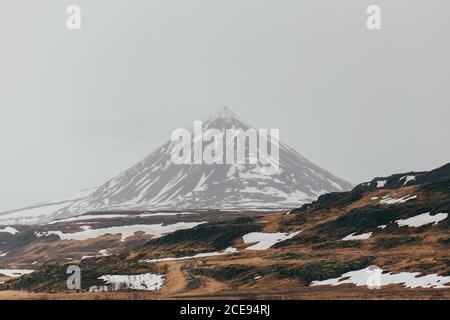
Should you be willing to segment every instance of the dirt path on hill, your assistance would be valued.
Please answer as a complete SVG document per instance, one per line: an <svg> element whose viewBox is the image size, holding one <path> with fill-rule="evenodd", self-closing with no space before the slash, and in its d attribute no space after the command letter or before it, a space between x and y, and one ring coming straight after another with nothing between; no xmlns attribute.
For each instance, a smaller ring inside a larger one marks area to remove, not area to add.
<svg viewBox="0 0 450 320"><path fill-rule="evenodd" d="M169 295L183 293L188 284L188 281L184 272L182 271L183 261L173 261L167 263L168 267L168 271L165 278L165 282L161 289L160 294L163 295Z"/></svg>

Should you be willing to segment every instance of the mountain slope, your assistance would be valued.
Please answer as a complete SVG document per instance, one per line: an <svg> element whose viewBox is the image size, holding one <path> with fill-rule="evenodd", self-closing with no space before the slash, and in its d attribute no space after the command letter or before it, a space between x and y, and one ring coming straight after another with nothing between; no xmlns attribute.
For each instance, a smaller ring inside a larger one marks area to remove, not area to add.
<svg viewBox="0 0 450 320"><path fill-rule="evenodd" d="M327 192L349 190L351 184L335 176L304 158L283 143L279 143L280 173L270 176L261 174L259 165L239 164L187 164L177 165L171 162L171 152L176 142L169 141L133 167L103 185L89 197L72 206L71 210L82 212L90 210L132 209L175 209L234 208L285 208L294 207L301 203L308 202ZM217 129L223 132L227 129L240 129L244 131L251 128L230 111L226 110L204 121L203 129Z"/></svg>
<svg viewBox="0 0 450 320"><path fill-rule="evenodd" d="M24 208L12 210L0 213L0 225L10 225L31 224L42 223L50 220L67 216L68 212L67 208L93 193L98 188L91 188L89 189L85 189L66 197L51 201L44 202L29 206Z"/></svg>

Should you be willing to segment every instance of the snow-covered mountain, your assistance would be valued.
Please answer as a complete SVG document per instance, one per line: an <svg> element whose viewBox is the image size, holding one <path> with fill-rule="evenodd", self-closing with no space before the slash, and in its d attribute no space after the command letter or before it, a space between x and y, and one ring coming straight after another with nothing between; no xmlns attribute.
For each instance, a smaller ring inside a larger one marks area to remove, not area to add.
<svg viewBox="0 0 450 320"><path fill-rule="evenodd" d="M171 153L177 142L170 140L134 166L107 182L89 195L65 204L52 202L45 207L36 207L27 209L39 209L50 215L50 207L58 209L53 212L59 216L75 215L91 211L105 211L123 209L151 210L156 209L178 210L195 209L236 209L295 208L306 202L310 202L322 194L335 191L351 190L352 185L307 160L285 144L279 141L279 172L274 175L261 174L260 165L240 164L174 164L171 158ZM245 131L251 127L227 109L223 109L219 114L203 121L203 130L214 128L223 132L227 129L241 129ZM4 218L0 214L0 223ZM268 135L269 142L273 139ZM208 145L204 142L203 149Z"/></svg>
<svg viewBox="0 0 450 320"><path fill-rule="evenodd" d="M279 173L272 176L261 174L259 165L239 164L185 164L177 165L172 162L171 152L176 142L169 141L134 166L106 183L90 196L73 205L71 209L80 212L91 210L106 210L114 208L126 209L131 208L183 209L222 208L280 208L296 207L302 203L310 201L325 193L350 189L352 185L312 163L284 144L279 143ZM239 129L246 130L251 127L230 111L224 108L219 114L204 121L203 130L214 128L223 131L227 129Z"/></svg>

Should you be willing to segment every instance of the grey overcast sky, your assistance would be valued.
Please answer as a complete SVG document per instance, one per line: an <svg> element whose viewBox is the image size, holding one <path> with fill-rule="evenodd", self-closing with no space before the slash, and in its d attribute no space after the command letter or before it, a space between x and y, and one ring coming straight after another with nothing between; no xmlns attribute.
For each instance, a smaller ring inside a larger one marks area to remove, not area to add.
<svg viewBox="0 0 450 320"><path fill-rule="evenodd" d="M0 211L59 197L87 187L97 186L134 164L168 139L173 129L189 126L226 105L248 122L259 128L280 128L281 139L307 158L344 179L357 183L382 175L411 170L428 170L450 161L450 134L450 1L446 0L176 0L2 0L0 4ZM369 31L366 27L366 7L375 3L382 8L382 31ZM82 30L69 32L66 27L66 9L69 4L80 5L82 15Z"/></svg>

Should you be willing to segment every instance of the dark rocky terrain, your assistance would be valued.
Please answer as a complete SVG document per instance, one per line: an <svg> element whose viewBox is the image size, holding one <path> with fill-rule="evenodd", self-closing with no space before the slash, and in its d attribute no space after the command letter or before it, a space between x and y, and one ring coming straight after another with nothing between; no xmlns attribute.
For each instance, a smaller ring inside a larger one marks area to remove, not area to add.
<svg viewBox="0 0 450 320"><path fill-rule="evenodd" d="M145 273L157 273L163 275L165 280L160 290L142 293L140 298L181 298L186 297L209 298L355 298L404 299L413 298L436 299L450 298L450 217L450 163L440 168L427 172L409 172L375 179L357 186L352 191L331 193L321 196L315 201L292 211L283 213L255 212L233 220L218 219L189 229L179 230L157 238L141 239L114 255L67 262L45 263L35 272L1 284L1 290L26 290L32 292L52 292L56 295L77 295L65 288L67 265L77 263L83 272L82 290L78 294L82 297L89 297L88 289L94 286L108 285L98 277L107 274L135 275ZM387 279L380 290L370 290L358 283L345 283L346 279L352 279L356 272L370 266L379 266ZM124 290L124 294L107 292L100 297L131 298ZM334 287L316 282L336 278ZM264 241L277 234L277 240L264 247ZM396 281L387 280L390 275Z"/></svg>

